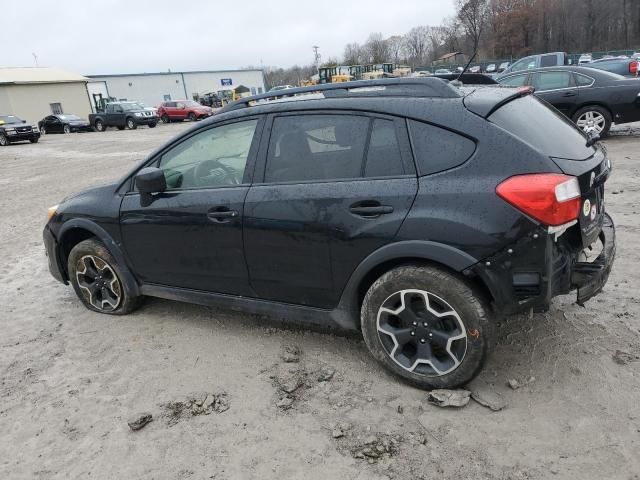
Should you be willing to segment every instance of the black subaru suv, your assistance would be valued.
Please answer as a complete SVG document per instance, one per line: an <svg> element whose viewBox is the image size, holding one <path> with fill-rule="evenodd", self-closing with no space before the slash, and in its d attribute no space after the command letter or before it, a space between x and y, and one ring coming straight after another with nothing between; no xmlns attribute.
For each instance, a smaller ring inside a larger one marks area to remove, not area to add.
<svg viewBox="0 0 640 480"><path fill-rule="evenodd" d="M577 289L577 301L581 304L601 291L608 278L615 254L615 231L611 218L605 213L604 186L612 168L604 150L558 113L536 99L528 88L457 87L434 77L331 84L288 91L290 96L274 100L268 94L242 99L156 150L119 181L71 196L50 210L44 238L52 275L64 283L70 282L86 308L100 313L129 314L144 296L153 296L360 330L373 356L390 370L422 389L463 385L478 373L486 357L496 317L526 309L545 310L553 297Z"/></svg>

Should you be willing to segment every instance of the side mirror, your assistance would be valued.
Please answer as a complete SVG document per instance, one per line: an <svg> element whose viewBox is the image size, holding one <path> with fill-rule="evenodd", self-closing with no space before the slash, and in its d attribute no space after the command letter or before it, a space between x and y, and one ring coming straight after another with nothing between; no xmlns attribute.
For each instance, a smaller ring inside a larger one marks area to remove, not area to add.
<svg viewBox="0 0 640 480"><path fill-rule="evenodd" d="M148 194L166 191L167 186L163 170L155 167L147 167L140 170L135 177L135 183L138 190L141 194Z"/></svg>

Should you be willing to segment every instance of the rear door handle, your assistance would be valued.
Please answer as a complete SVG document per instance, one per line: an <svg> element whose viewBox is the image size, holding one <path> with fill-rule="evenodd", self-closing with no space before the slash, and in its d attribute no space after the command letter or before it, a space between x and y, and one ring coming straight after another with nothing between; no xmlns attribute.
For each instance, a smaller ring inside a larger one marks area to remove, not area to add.
<svg viewBox="0 0 640 480"><path fill-rule="evenodd" d="M394 210L392 206L382 205L377 202L359 202L350 207L350 212L355 215L361 216L367 218L375 218L381 215L386 214L391 214Z"/></svg>
<svg viewBox="0 0 640 480"><path fill-rule="evenodd" d="M207 216L210 220L217 222L227 222L232 219L238 216L238 211L234 210L231 210L226 207L214 207L208 211Z"/></svg>

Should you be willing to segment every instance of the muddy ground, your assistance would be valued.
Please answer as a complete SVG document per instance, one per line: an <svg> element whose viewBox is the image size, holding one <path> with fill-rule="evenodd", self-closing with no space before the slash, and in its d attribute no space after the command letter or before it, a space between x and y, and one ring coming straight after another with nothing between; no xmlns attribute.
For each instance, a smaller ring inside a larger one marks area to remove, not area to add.
<svg viewBox="0 0 640 480"><path fill-rule="evenodd" d="M496 413L472 401L463 409L442 409L427 402L427 393L406 386L373 362L360 338L289 328L263 318L151 298L137 313L121 318L93 314L80 305L71 288L55 282L48 272L41 236L46 210L72 191L116 178L161 142L189 126L176 124L132 131L47 136L39 143L0 147L0 249L0 479L38 478L163 479L429 479L452 478L497 479L638 479L640 472L640 127L624 128L606 142L615 170L607 186L608 209L618 226L618 257L605 292L581 309L570 296L557 299L548 314L514 316L499 323L495 349L482 374L468 387L506 406ZM153 421L134 433L126 423L144 411L153 414ZM515 390L507 385L512 378L526 384Z"/></svg>

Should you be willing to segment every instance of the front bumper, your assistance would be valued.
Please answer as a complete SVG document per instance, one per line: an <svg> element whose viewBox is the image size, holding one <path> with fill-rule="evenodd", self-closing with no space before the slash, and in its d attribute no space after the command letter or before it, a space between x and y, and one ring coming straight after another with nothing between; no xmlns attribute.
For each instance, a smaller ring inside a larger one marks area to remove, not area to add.
<svg viewBox="0 0 640 480"><path fill-rule="evenodd" d="M20 132L10 135L6 135L7 140L11 143L21 141L28 141L35 140L40 138L40 132L36 132L30 131L32 132L26 132L22 133Z"/></svg>
<svg viewBox="0 0 640 480"><path fill-rule="evenodd" d="M58 243L56 238L50 228L48 224L44 227L43 235L43 239L50 272L55 279L63 283L67 283L66 277L64 273L64 268L61 263L58 253Z"/></svg>
<svg viewBox="0 0 640 480"><path fill-rule="evenodd" d="M134 117L135 121L137 125L142 125L157 124L159 121L159 117L155 116L151 116L149 117Z"/></svg>
<svg viewBox="0 0 640 480"><path fill-rule="evenodd" d="M558 239L541 228L487 259L463 272L469 276L479 277L488 288L493 298L495 310L505 314L510 314L524 311L532 308L536 311L548 311L552 298L577 290L577 303L581 305L601 292L608 279L614 261L616 249L615 226L610 216L605 214L599 240L602 244L602 250L593 262L580 261L582 250L571 247L577 243L570 229Z"/></svg>

